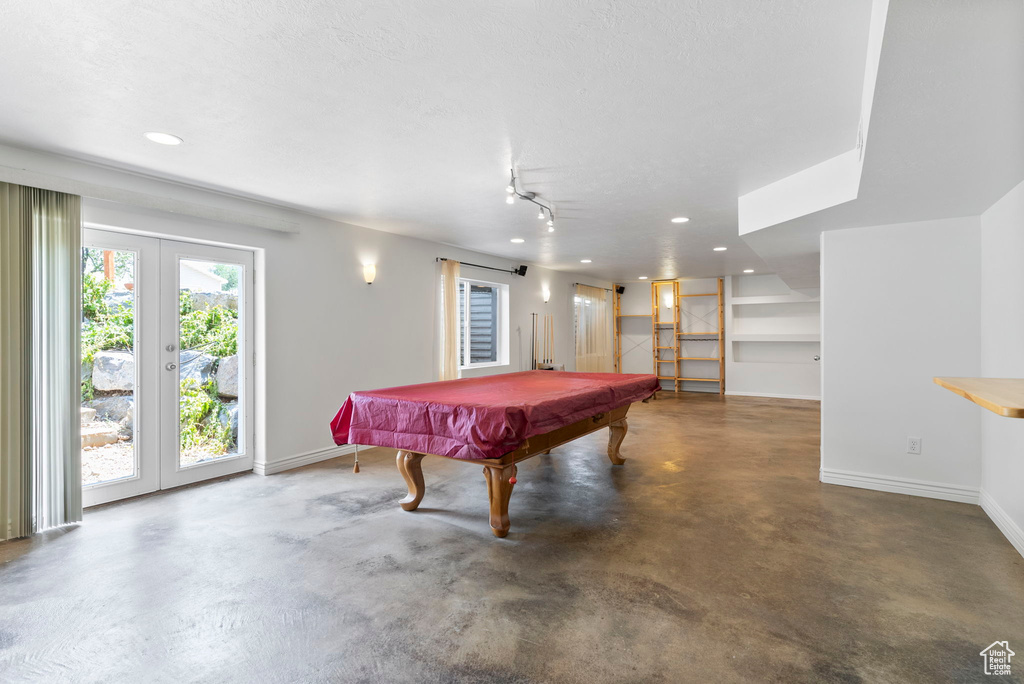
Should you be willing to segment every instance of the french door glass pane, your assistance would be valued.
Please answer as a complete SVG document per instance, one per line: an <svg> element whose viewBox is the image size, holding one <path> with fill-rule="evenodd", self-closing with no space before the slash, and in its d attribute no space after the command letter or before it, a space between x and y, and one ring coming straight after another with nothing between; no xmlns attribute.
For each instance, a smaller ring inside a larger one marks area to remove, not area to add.
<svg viewBox="0 0 1024 684"><path fill-rule="evenodd" d="M239 311L243 294L241 287L244 271L243 266L182 258L179 262L179 425L180 435L179 466L186 466L232 456L242 452L245 447L238 442L244 433L238 399L241 395L239 359L244 357L243 338L239 334Z"/></svg>
<svg viewBox="0 0 1024 684"><path fill-rule="evenodd" d="M135 289L137 260L135 252L85 247L82 251L81 398L80 411L83 485L87 486L134 477L139 473L134 428L136 422L136 353L135 336L136 304Z"/></svg>

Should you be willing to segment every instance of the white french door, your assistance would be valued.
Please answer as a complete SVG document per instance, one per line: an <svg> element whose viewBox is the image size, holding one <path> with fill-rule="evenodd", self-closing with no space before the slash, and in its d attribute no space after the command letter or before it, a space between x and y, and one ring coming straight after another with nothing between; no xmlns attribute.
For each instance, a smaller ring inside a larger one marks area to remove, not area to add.
<svg viewBox="0 0 1024 684"><path fill-rule="evenodd" d="M83 242L82 415L83 501L88 506L252 469L255 446L253 376L253 252L141 236L87 228Z"/></svg>

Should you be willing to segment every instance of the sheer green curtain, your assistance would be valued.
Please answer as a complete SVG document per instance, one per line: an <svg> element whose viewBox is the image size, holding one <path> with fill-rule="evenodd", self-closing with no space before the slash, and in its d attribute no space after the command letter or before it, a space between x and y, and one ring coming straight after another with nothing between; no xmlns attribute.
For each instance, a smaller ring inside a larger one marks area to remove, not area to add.
<svg viewBox="0 0 1024 684"><path fill-rule="evenodd" d="M81 198L51 191L0 183L0 266L3 291L0 295L0 381L0 513L4 521L3 539L82 520L81 489L79 394L80 265L81 251Z"/></svg>
<svg viewBox="0 0 1024 684"><path fill-rule="evenodd" d="M31 495L31 387L29 370L31 361L31 266L30 262L31 222L27 203L22 201L22 187L0 182L0 540L24 536L32 532Z"/></svg>
<svg viewBox="0 0 1024 684"><path fill-rule="evenodd" d="M611 335L611 318L607 293L604 289L577 284L574 298L576 326L576 351L575 370L579 372L612 372Z"/></svg>

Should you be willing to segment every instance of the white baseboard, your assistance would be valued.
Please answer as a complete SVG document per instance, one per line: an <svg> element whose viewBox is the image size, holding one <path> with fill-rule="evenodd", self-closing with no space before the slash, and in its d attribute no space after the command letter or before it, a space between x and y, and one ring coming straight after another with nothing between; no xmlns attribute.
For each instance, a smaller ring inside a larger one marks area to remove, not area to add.
<svg viewBox="0 0 1024 684"><path fill-rule="evenodd" d="M253 472L260 475L270 475L319 462L347 454L355 452L355 445L343 445L316 450L295 455L267 463L254 463Z"/></svg>
<svg viewBox="0 0 1024 684"><path fill-rule="evenodd" d="M819 481L828 484L833 484L952 501L974 504L979 504L979 489L957 485L922 480L876 475L831 469L821 468Z"/></svg>
<svg viewBox="0 0 1024 684"><path fill-rule="evenodd" d="M982 508L997 527L1020 554L1024 557L1024 530L1006 513L986 490L980 489L980 504Z"/></svg>
<svg viewBox="0 0 1024 684"><path fill-rule="evenodd" d="M741 396L760 397L771 398L794 399L820 401L822 397L818 396L797 395L789 394L763 393L749 392L727 391L724 393L728 396Z"/></svg>

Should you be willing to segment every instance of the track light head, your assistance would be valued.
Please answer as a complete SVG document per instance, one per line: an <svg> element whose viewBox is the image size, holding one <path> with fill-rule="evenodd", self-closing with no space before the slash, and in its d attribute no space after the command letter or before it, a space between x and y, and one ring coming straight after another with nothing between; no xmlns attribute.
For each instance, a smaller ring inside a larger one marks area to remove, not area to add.
<svg viewBox="0 0 1024 684"><path fill-rule="evenodd" d="M506 199L506 203L509 204L513 204L514 202L514 196L512 195L508 195Z"/></svg>
<svg viewBox="0 0 1024 684"><path fill-rule="evenodd" d="M542 220L546 217L545 216L543 209L541 209L538 215L538 219L541 220Z"/></svg>

